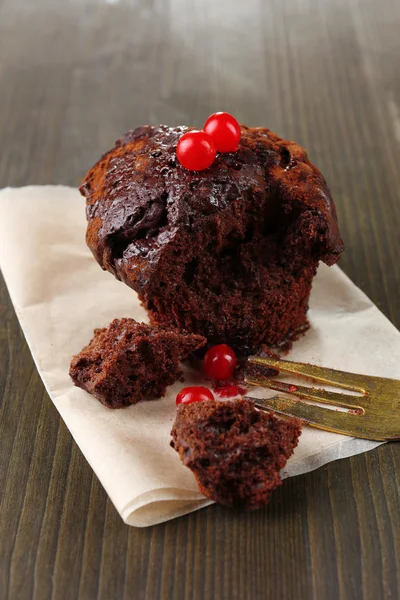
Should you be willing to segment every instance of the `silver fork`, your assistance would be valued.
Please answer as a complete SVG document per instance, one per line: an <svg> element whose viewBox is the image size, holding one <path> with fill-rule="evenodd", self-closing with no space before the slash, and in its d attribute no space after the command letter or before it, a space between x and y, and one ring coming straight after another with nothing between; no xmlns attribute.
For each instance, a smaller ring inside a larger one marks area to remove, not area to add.
<svg viewBox="0 0 400 600"><path fill-rule="evenodd" d="M400 381L379 377L356 374L302 363L254 356L248 358L249 363L290 374L304 376L317 382L359 393L352 395L282 382L268 377L268 372L264 375L260 369L255 373L248 372L244 378L248 385L265 387L297 397L297 399L276 396L268 399L251 398L259 408L272 410L285 415L296 417L307 424L329 431L366 439L385 441L400 439ZM345 412L319 407L301 400L307 400L332 405L350 410Z"/></svg>

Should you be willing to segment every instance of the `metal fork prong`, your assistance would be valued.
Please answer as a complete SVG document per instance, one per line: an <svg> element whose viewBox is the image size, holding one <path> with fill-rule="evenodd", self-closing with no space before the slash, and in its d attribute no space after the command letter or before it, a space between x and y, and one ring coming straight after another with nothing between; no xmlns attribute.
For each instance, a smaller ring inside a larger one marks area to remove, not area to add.
<svg viewBox="0 0 400 600"><path fill-rule="evenodd" d="M282 372L300 375L310 378L316 381L357 392L365 393L367 387L365 384L370 380L372 384L378 379L374 377L339 371L334 369L307 364L294 362L283 360L278 360L267 357L250 356L247 362L274 369Z"/></svg>
<svg viewBox="0 0 400 600"><path fill-rule="evenodd" d="M246 396L246 399L253 401L258 408L265 410L272 410L283 415L294 417L298 418L306 424L310 424L320 429L343 434L354 437L377 440L385 440L386 438L381 436L375 431L365 431L362 421L366 416L345 412L337 411L320 407L290 398L282 398L277 396L267 399L259 399Z"/></svg>
<svg viewBox="0 0 400 600"><path fill-rule="evenodd" d="M247 384L251 385L264 387L281 392L291 394L304 399L312 400L345 408L358 408L362 409L362 400L363 396L352 396L348 394L344 394L327 390L290 384L275 380L252 375L244 377Z"/></svg>

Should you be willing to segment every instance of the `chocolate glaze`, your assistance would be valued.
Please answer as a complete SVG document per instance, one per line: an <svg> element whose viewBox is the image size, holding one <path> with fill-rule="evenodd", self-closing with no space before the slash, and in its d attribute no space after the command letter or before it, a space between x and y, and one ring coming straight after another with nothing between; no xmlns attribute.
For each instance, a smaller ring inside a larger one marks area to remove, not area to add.
<svg viewBox="0 0 400 600"><path fill-rule="evenodd" d="M192 172L182 167L176 159L176 146L180 136L191 128L161 126L144 126L128 132L116 142L115 148L108 152L89 172L80 190L87 199L87 215L89 223L87 241L97 260L102 267L119 275L118 261L123 253L152 261L157 260L158 248L168 243L177 228L190 231L198 227L198 222L213 215L214 219L240 196L246 199L246 194L269 194L273 188L282 190L287 204L291 202L319 213L326 222L324 250L320 260L333 265L344 248L338 227L335 207L323 176L310 162L305 151L296 143L283 140L266 128L249 128L242 125L242 137L237 153L219 154L211 167L201 172Z"/></svg>

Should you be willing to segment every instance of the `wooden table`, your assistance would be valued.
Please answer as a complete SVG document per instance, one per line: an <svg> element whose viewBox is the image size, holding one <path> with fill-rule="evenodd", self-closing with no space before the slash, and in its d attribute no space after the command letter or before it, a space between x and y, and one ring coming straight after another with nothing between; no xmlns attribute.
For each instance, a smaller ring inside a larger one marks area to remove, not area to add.
<svg viewBox="0 0 400 600"><path fill-rule="evenodd" d="M394 323L400 327L400 59L400 5L398 0L109 0L0 0L0 186L55 183L77 185L86 171L123 131L142 123L199 124L214 110L228 110L248 125L264 125L305 145L314 161L326 175L335 199L347 248L340 265ZM278 600L399 599L400 595L400 444L390 443L366 454L332 463L310 474L287 480L266 509L251 513L237 513L214 506L174 521L147 529L134 529L123 524L43 389L3 283L0 287L0 497L0 596L1 600L52 599Z"/></svg>

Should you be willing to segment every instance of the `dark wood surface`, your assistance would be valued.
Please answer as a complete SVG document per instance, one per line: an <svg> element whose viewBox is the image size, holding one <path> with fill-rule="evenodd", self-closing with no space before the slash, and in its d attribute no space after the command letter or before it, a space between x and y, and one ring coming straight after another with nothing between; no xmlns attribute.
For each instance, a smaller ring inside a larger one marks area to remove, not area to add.
<svg viewBox="0 0 400 600"><path fill-rule="evenodd" d="M127 129L143 123L200 124L214 110L228 110L248 125L264 125L305 145L314 161L325 174L335 198L347 249L340 265L394 323L400 328L400 3L396 0L98 0L0 0L0 186L57 183L77 185L88 167ZM265 510L242 514L214 506L166 524L141 530L124 525L57 414L40 381L3 283L0 292L0 599L142 600L389 599L400 598L400 444L389 444L367 454L329 464L315 472L286 481Z"/></svg>

